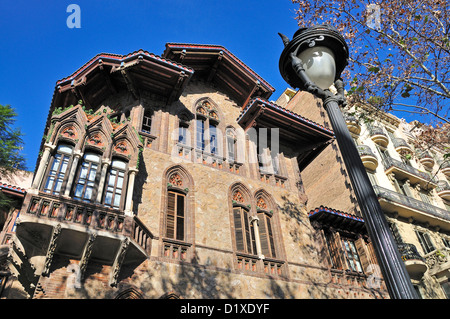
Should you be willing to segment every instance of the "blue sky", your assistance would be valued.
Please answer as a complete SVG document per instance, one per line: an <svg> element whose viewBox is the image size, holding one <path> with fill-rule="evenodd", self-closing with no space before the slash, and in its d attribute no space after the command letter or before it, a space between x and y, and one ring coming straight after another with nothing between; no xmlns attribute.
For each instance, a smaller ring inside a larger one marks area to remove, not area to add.
<svg viewBox="0 0 450 319"><path fill-rule="evenodd" d="M291 37L297 29L295 17L295 5L289 0L221 0L131 0L127 1L105 0L88 1L76 0L43 1L1 0L0 5L0 104L10 104L18 114L16 125L24 134L24 153L29 171L34 169L56 81L68 76L90 59L100 52L127 54L140 48L161 56L167 42L175 42L223 45L273 86L277 91L271 96L275 100L287 86L279 73L278 62L283 46L277 33L281 32ZM81 10L81 28L68 28L66 21L71 13L65 12L70 4L77 4Z"/></svg>

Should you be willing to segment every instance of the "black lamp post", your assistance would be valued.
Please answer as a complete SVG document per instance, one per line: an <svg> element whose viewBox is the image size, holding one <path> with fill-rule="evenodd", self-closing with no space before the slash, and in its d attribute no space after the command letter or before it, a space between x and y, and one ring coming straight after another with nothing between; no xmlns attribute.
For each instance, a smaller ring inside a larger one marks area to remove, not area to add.
<svg viewBox="0 0 450 319"><path fill-rule="evenodd" d="M309 28L300 28L294 35L292 40L281 34L285 47L281 55L279 63L280 72L284 80L292 87L307 91L322 99L333 129L348 173L358 201L369 235L371 239L391 298L396 299L416 299L417 295L413 287L386 220L355 145L348 130L339 105L345 103L344 88L340 75L348 63L349 52L346 42L336 29L328 25L319 25ZM338 94L333 94L328 88L334 84Z"/></svg>

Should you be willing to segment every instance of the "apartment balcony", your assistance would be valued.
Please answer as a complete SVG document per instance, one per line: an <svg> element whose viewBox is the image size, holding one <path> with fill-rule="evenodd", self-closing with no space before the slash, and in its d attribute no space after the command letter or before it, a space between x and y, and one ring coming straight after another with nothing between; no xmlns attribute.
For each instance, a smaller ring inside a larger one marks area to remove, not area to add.
<svg viewBox="0 0 450 319"><path fill-rule="evenodd" d="M374 126L370 128L369 133L370 131L370 136L373 142L383 147L387 147L388 143L389 143L389 139L387 135L383 130L381 127L376 127Z"/></svg>
<svg viewBox="0 0 450 319"><path fill-rule="evenodd" d="M450 177L450 161L446 161L440 164L440 171L445 175L448 177Z"/></svg>
<svg viewBox="0 0 450 319"><path fill-rule="evenodd" d="M434 166L435 162L434 158L427 152L419 152L417 156L420 162L426 167L431 168Z"/></svg>
<svg viewBox="0 0 450 319"><path fill-rule="evenodd" d="M394 137L393 142L394 147L398 153L403 154L412 154L413 152L412 148L409 145L403 138L395 138Z"/></svg>
<svg viewBox="0 0 450 319"><path fill-rule="evenodd" d="M438 182L438 186L436 189L438 196L439 196L444 199L450 201L450 186L447 181L441 180Z"/></svg>
<svg viewBox="0 0 450 319"><path fill-rule="evenodd" d="M371 170L375 170L378 166L378 160L376 156L374 154L369 146L365 145L357 145L357 149L360 156L363 164L367 169Z"/></svg>
<svg viewBox="0 0 450 319"><path fill-rule="evenodd" d="M448 231L450 230L450 212L435 206L407 196L374 184L373 188L376 194L377 194L380 205L384 212L396 214L408 219L411 218L420 222L427 223L431 226L437 226Z"/></svg>
<svg viewBox="0 0 450 319"><path fill-rule="evenodd" d="M348 128L350 132L355 133L353 134L359 135L361 131L361 127L356 117L348 115L344 115L345 120Z"/></svg>
<svg viewBox="0 0 450 319"><path fill-rule="evenodd" d="M430 175L400 161L390 157L383 158L383 163L385 170L386 174L394 173L399 180L408 179L411 184L420 184L421 188L428 189L433 188L437 186L437 180L431 177Z"/></svg>
<svg viewBox="0 0 450 319"><path fill-rule="evenodd" d="M398 249L400 253L401 257L405 264L407 270L409 274L412 279L420 280L428 269L428 267L425 258L419 254L415 245L407 243L398 244Z"/></svg>
<svg viewBox="0 0 450 319"><path fill-rule="evenodd" d="M126 216L123 212L96 205L50 195L43 193L31 196L28 207L23 207L19 217L16 222L16 236L18 240L14 245L20 245L28 259L39 256L41 270L44 277L50 274L53 256L56 254L80 260L80 267L90 261L113 266L110 283L113 287L117 282L118 272L123 265L137 265L149 257L152 234L135 216Z"/></svg>

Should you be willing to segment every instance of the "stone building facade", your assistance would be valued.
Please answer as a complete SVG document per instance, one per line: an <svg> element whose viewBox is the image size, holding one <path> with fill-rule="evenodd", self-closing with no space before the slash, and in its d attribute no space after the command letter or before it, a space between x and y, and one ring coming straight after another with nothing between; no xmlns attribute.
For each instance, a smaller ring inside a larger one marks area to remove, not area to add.
<svg viewBox="0 0 450 319"><path fill-rule="evenodd" d="M308 195L304 183L304 173L333 140L333 131L326 127L268 100L274 91L273 87L225 48L221 46L168 43L163 54L159 56L140 50L127 55L99 54L71 75L57 82L32 185L26 195L9 253L9 265L12 273L1 296L5 298L353 298L389 298L383 280L375 267L377 263L361 217L348 206L338 210L318 206L314 213L308 207Z"/></svg>
<svg viewBox="0 0 450 319"><path fill-rule="evenodd" d="M441 299L450 298L450 189L449 185L450 171L450 162L444 159L445 145L419 145L413 141L421 132L422 124L416 121L408 123L391 114L376 110L366 105L347 107L344 112L348 128L353 138L383 211L390 226L409 275L419 297L426 299ZM328 194L326 201L335 209L358 214L358 206L337 145L334 141L302 173L302 177L308 199L307 210L313 210L324 203L324 193ZM276 102L326 127L331 127L327 115L320 102L308 93L286 91ZM308 106L315 104L318 111Z"/></svg>

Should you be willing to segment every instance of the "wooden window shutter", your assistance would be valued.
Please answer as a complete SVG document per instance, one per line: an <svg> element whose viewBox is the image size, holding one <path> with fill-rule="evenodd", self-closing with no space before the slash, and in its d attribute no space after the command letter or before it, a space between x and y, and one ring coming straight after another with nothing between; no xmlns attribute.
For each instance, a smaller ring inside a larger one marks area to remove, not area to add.
<svg viewBox="0 0 450 319"><path fill-rule="evenodd" d="M184 219L185 219L184 215L185 206L184 204L185 200L185 196L181 194L177 194L177 208L176 212L177 214L176 235L176 239L180 240L184 240Z"/></svg>
<svg viewBox="0 0 450 319"><path fill-rule="evenodd" d="M172 192L168 192L168 203L167 208L166 229L166 236L170 238L174 238L175 230L175 220L176 198L176 194Z"/></svg>
<svg viewBox="0 0 450 319"><path fill-rule="evenodd" d="M246 245L246 252L248 253L252 253L252 241L249 223L248 212L242 209L242 216L244 220L245 229Z"/></svg>
<svg viewBox="0 0 450 319"><path fill-rule="evenodd" d="M340 236L338 232L330 232L327 237L330 250L330 256L332 260L333 264L336 269L343 269L344 262L343 259L343 251Z"/></svg>
<svg viewBox="0 0 450 319"><path fill-rule="evenodd" d="M260 213L258 214L259 222L259 229L260 239L262 254L266 256L270 256L270 248L269 244L268 235L266 224L266 217L264 213Z"/></svg>
<svg viewBox="0 0 450 319"><path fill-rule="evenodd" d="M358 238L355 242L355 244L359 257L362 267L365 273L368 270L371 263L369 253L367 249L366 244L363 238Z"/></svg>
<svg viewBox="0 0 450 319"><path fill-rule="evenodd" d="M258 213L259 223L259 228L260 238L262 253L266 256L275 258L276 256L272 224L271 218L264 213Z"/></svg>
<svg viewBox="0 0 450 319"><path fill-rule="evenodd" d="M233 216L235 229L235 233L236 247L238 251L245 251L244 241L244 237L241 219L241 209L238 207L234 207L233 210Z"/></svg>

